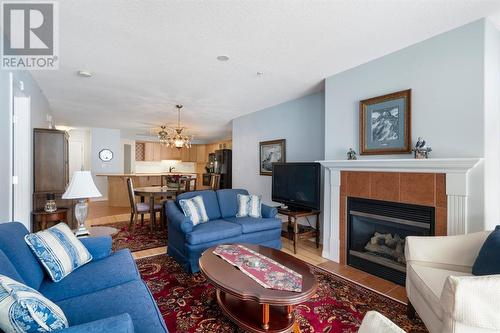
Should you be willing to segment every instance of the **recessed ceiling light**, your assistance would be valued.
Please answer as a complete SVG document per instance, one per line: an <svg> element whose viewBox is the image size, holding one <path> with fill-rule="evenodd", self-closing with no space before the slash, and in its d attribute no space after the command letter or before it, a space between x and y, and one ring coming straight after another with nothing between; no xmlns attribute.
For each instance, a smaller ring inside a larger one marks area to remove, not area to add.
<svg viewBox="0 0 500 333"><path fill-rule="evenodd" d="M225 55L219 55L218 57L217 55L217 60L221 61L222 62L228 61L229 60L229 56Z"/></svg>
<svg viewBox="0 0 500 333"><path fill-rule="evenodd" d="M77 73L78 76L83 77L92 77L92 73L89 71L81 70L80 69Z"/></svg>

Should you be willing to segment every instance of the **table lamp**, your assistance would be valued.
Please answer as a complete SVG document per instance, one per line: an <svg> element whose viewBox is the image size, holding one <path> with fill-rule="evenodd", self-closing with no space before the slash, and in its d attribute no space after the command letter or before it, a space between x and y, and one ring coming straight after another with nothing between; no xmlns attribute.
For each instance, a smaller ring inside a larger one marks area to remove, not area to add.
<svg viewBox="0 0 500 333"><path fill-rule="evenodd" d="M75 233L76 236L88 235L89 233L85 226L85 222L88 212L88 205L86 199L100 197L102 196L93 181L90 171L75 171L66 192L62 195L62 199L76 199L79 201L75 206L75 216L79 224L79 228Z"/></svg>

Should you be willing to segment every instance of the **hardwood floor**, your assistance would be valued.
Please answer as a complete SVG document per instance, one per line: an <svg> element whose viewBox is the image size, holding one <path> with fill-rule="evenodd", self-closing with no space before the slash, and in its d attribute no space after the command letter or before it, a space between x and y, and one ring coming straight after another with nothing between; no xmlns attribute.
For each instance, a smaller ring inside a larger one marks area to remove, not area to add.
<svg viewBox="0 0 500 333"><path fill-rule="evenodd" d="M325 270L392 298L407 304L407 300L405 288L389 281L377 277L370 274L346 265L342 265L327 259L321 257L322 248L317 249L313 240L304 240L299 243L297 254L293 254L293 242L285 238L282 238L282 250L306 262L317 266ZM124 208L108 207L106 201L90 202L89 216L86 225L99 225L128 220L130 216L130 208ZM166 253L166 246L157 248L134 252L133 255L135 259Z"/></svg>
<svg viewBox="0 0 500 333"><path fill-rule="evenodd" d="M87 219L90 220L103 217L108 217L116 215L130 213L130 207L113 207L109 206L107 201L90 201L89 204L89 210Z"/></svg>

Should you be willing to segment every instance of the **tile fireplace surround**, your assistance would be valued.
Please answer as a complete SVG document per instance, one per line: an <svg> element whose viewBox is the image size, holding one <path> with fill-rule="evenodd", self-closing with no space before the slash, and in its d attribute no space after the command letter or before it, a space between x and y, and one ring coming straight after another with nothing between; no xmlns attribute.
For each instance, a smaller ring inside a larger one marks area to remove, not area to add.
<svg viewBox="0 0 500 333"><path fill-rule="evenodd" d="M319 161L325 168L325 197L323 237L323 257L344 264L346 260L346 199L348 196L414 204L435 207L436 217L435 235L447 235L462 234L467 232L469 189L469 171L477 166L481 162L482 158L437 158L424 160L408 159L336 160Z"/></svg>

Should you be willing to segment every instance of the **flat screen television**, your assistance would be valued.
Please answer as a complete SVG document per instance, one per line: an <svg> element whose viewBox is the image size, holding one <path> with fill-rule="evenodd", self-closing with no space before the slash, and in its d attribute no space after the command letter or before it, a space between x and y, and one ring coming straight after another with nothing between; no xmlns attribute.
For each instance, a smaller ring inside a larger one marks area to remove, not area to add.
<svg viewBox="0 0 500 333"><path fill-rule="evenodd" d="M272 172L272 201L282 203L288 206L290 210L320 210L320 192L321 168L319 163L303 162L301 163L273 163Z"/></svg>

